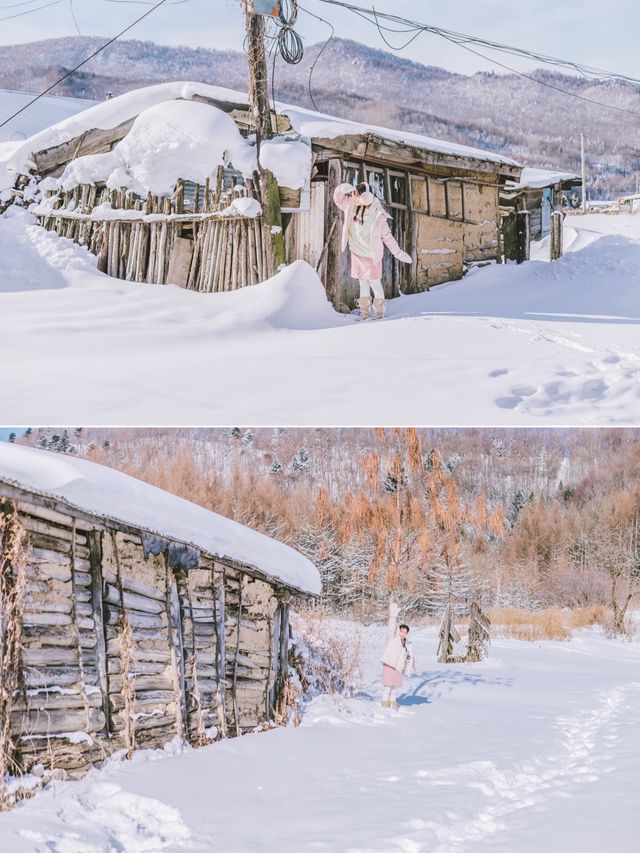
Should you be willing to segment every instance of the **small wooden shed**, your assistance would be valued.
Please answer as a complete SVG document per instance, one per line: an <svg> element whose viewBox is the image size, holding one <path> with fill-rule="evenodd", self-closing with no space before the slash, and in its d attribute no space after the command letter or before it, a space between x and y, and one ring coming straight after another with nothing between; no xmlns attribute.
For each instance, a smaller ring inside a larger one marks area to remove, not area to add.
<svg viewBox="0 0 640 853"><path fill-rule="evenodd" d="M509 181L501 191L500 199L504 214L528 212L530 241L539 241L551 234L551 217L554 212L562 212L564 195L574 189L582 186L581 178L571 173L530 168L523 168L520 178L516 181Z"/></svg>
<svg viewBox="0 0 640 853"><path fill-rule="evenodd" d="M316 595L321 589L317 570L307 559L284 544L131 477L84 460L0 442L0 671L3 688L0 698L0 779L25 773L37 765L64 770L71 777L79 776L116 750L161 746L176 737L198 746L247 732L277 716L288 674L289 609L292 598Z"/></svg>

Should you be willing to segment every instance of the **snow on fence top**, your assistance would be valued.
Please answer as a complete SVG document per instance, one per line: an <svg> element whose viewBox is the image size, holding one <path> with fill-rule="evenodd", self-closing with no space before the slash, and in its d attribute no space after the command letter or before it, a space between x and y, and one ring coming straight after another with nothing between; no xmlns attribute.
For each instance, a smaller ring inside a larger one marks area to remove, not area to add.
<svg viewBox="0 0 640 853"><path fill-rule="evenodd" d="M13 188L18 174L27 174L33 166L32 158L36 152L44 151L71 140L93 129L112 129L166 102L174 102L171 106L150 115L173 121L176 100L190 101L197 97L244 107L248 105L248 94L202 83L175 82L155 85L138 89L108 100L68 118L35 135L16 147L0 152L0 192ZM288 117L295 132L307 140L323 138L331 139L346 135L355 136L370 134L418 149L518 167L516 161L498 154L421 135L338 118L299 107L276 102L276 111ZM291 164L295 161L297 174L301 162L310 163L310 151L305 161L301 152L281 146L282 151L267 150L268 166L274 173L281 186L291 186ZM241 155L234 166L241 170L249 166ZM141 131L150 124L148 116L142 122ZM194 118L200 133L204 126ZM177 145L177 151L184 153L183 145ZM186 159L183 155L180 165L186 167ZM139 141L143 133L137 133L135 138ZM277 172L279 167L285 171L281 176ZM215 147L213 139L209 137L210 144ZM187 177L180 173L172 177Z"/></svg>
<svg viewBox="0 0 640 853"><path fill-rule="evenodd" d="M551 186L557 183L561 183L567 181L581 181L580 177L571 173L552 171L526 167L522 172L519 181L512 184L509 182L504 189L510 190L533 189L539 189Z"/></svg>
<svg viewBox="0 0 640 853"><path fill-rule="evenodd" d="M270 579L302 592L316 594L321 590L320 576L315 566L306 558L290 547L234 521L130 476L90 461L32 448L0 442L0 481L59 501L74 509L196 547L214 557L230 559Z"/></svg>

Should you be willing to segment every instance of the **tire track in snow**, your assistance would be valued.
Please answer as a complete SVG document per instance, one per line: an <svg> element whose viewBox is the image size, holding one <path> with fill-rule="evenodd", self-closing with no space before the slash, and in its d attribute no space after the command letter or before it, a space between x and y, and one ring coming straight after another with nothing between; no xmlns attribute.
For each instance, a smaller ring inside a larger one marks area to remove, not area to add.
<svg viewBox="0 0 640 853"><path fill-rule="evenodd" d="M598 781L602 774L616 770L610 765L608 753L617 737L615 730L617 719L625 707L625 698L629 691L640 691L640 682L632 682L600 693L598 704L591 711L582 711L570 716L561 715L556 718L555 725L560 734L560 749L549 755L535 758L512 769L502 769L491 761L477 761L435 772L418 771L417 775L424 780L421 784L464 786L481 791L488 800L470 820L454 814L448 815L451 823L417 820L411 821L408 828L414 832L397 839L399 849L412 853L423 853L427 848L419 836L425 833L437 839L436 847L429 846L430 853L463 853L474 843L507 829L503 819L520 810L529 808L547 799L561 796L571 786Z"/></svg>

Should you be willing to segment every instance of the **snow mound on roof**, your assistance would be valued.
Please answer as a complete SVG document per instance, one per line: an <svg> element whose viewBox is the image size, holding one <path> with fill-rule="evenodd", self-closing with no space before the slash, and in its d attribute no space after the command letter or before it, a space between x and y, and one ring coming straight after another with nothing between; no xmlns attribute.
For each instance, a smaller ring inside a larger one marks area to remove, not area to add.
<svg viewBox="0 0 640 853"><path fill-rule="evenodd" d="M67 165L59 182L63 189L68 190L82 183L105 182L108 187L116 189L127 187L139 195L145 195L148 191L159 196L172 193L178 177L203 184L207 178L214 179L218 166L232 165L246 176L251 176L257 167L254 148L241 136L233 119L216 107L198 102L173 100L151 106L140 113L129 132L110 152L80 157Z"/></svg>
<svg viewBox="0 0 640 853"><path fill-rule="evenodd" d="M245 526L142 481L109 468L86 460L21 446L0 442L0 480L53 497L75 508L194 546L216 557L229 558L300 591L318 594L321 588L319 573L311 562L293 549Z"/></svg>
<svg viewBox="0 0 640 853"><path fill-rule="evenodd" d="M230 163L248 177L256 170L255 154L248 142L242 138L234 121L229 115L210 105L186 101L170 101L148 108L137 117L129 133L116 147L116 152L126 164L132 177L155 193L171 192L178 177L204 184L205 177L214 177L218 166Z"/></svg>
<svg viewBox="0 0 640 853"><path fill-rule="evenodd" d="M312 151L309 143L284 137L278 137L262 143L260 151L260 162L263 167L272 172L280 186L295 189L299 189L309 184L312 162Z"/></svg>

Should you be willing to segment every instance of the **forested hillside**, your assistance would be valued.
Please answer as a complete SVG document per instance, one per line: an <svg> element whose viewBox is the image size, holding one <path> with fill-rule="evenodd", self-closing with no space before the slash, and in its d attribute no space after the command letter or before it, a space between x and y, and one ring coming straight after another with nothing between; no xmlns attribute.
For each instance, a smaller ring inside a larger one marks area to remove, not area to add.
<svg viewBox="0 0 640 853"><path fill-rule="evenodd" d="M448 600L462 610L474 595L490 605L527 607L611 604L612 580L622 605L640 577L638 525L640 510L640 432L636 430L403 430L324 429L144 430L31 432L19 441L63 452L75 452L127 472L282 539L303 551L317 563L324 575L324 604L333 611L353 611L366 619L380 615L391 591L416 615L437 613Z"/></svg>
<svg viewBox="0 0 640 853"><path fill-rule="evenodd" d="M307 46L303 61L298 66L286 66L279 60L275 65L275 97L333 114L408 129L509 154L527 165L579 171L580 133L587 135L588 186L592 197L611 197L635 190L640 163L637 151L636 128L631 116L599 106L595 101L640 113L640 87L629 83L588 80L542 69L532 73L544 86L513 74L477 73L469 77L407 60L398 55L335 38L317 58L323 44ZM240 52L164 46L134 40L117 42L57 88L55 93L102 100L108 91L119 94L141 85L176 79L202 81L236 89L246 90L246 59ZM0 87L23 91L41 91L102 44L99 38L69 37L21 45L0 47ZM570 97L556 89L566 89L581 98Z"/></svg>

